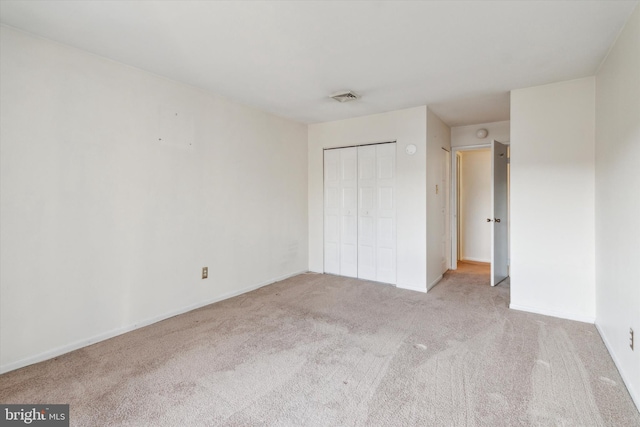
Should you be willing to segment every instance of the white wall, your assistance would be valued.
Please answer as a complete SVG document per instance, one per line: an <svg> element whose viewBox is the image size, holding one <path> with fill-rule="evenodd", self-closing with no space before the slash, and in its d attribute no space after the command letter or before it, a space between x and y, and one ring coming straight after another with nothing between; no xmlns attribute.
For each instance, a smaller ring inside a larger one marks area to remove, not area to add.
<svg viewBox="0 0 640 427"><path fill-rule="evenodd" d="M446 166L446 157L443 149L451 150L451 135L450 128L436 115L428 108L427 113L427 237L427 280L428 288L432 287L442 278L442 274L448 269L446 262L446 255L447 241L450 237L450 230L448 230L447 212L445 208L446 196L443 179ZM436 185L439 186L436 192Z"/></svg>
<svg viewBox="0 0 640 427"><path fill-rule="evenodd" d="M640 41L640 6L636 8L597 75L596 84L596 150L595 154L596 172L595 178L596 192L596 324L636 403L640 409L640 270L637 265L640 255L640 175L638 167L640 163ZM635 351L629 347L629 327L635 330Z"/></svg>
<svg viewBox="0 0 640 427"><path fill-rule="evenodd" d="M502 121L500 122L484 123L475 125L452 127L451 130L451 147L459 147L486 144L490 144L493 139L504 143L510 141L510 121ZM488 130L488 136L483 139L476 138L476 131L483 128Z"/></svg>
<svg viewBox="0 0 640 427"><path fill-rule="evenodd" d="M426 291L426 181L426 139L427 117L426 106L344 120L309 125L308 129L309 257L309 270L316 272L323 272L323 149L327 148L365 144L369 143L397 141L396 165L397 169L397 287ZM416 145L418 151L412 156L405 154L405 147L410 144Z"/></svg>
<svg viewBox="0 0 640 427"><path fill-rule="evenodd" d="M512 91L511 102L511 307L566 318L593 322L595 315L595 272L594 167L595 77L580 79Z"/></svg>
<svg viewBox="0 0 640 427"><path fill-rule="evenodd" d="M460 174L460 205L459 210L460 232L460 259L465 260L491 263L491 224L485 220L492 216L491 197L491 150L487 149L477 150L461 151Z"/></svg>
<svg viewBox="0 0 640 427"><path fill-rule="evenodd" d="M307 269L307 126L294 123L100 57L1 27L1 199L0 370L5 371L64 352L176 313L214 301ZM201 267L209 266L209 280L200 280Z"/></svg>

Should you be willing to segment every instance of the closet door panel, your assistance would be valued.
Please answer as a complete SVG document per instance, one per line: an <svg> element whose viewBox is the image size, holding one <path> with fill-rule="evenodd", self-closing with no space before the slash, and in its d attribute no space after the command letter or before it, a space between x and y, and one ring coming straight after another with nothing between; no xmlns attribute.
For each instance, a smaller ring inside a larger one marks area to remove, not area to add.
<svg viewBox="0 0 640 427"><path fill-rule="evenodd" d="M335 150L328 150L324 152L324 272L334 274L340 274L340 208L341 202L340 173L340 153Z"/></svg>
<svg viewBox="0 0 640 427"><path fill-rule="evenodd" d="M394 284L396 283L396 189L395 144L376 145L329 150L325 151L324 163L325 241L324 249L325 261L325 272Z"/></svg>
<svg viewBox="0 0 640 427"><path fill-rule="evenodd" d="M340 174L341 204L340 208L341 226L340 265L340 274L344 276L357 277L358 271L358 267L357 262L358 258L357 201L357 180L358 176L357 147L334 150L340 153Z"/></svg>
<svg viewBox="0 0 640 427"><path fill-rule="evenodd" d="M376 263L376 280L387 283L396 284L396 278L396 164L395 160L396 144L376 145L377 195Z"/></svg>
<svg viewBox="0 0 640 427"><path fill-rule="evenodd" d="M358 277L362 279L372 280L376 280L376 231L375 227L376 221L376 201L377 197L376 190L376 151L375 146L366 146L362 147L358 147Z"/></svg>

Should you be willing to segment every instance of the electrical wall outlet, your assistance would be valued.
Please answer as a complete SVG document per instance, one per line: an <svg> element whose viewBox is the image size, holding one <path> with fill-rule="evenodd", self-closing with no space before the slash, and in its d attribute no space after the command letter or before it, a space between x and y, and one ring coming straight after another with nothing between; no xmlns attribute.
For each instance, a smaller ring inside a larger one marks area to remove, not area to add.
<svg viewBox="0 0 640 427"><path fill-rule="evenodd" d="M632 328L630 328L630 347L632 350L633 352L634 348L634 332Z"/></svg>
<svg viewBox="0 0 640 427"><path fill-rule="evenodd" d="M207 279L208 277L208 267L203 267L202 270L202 279Z"/></svg>

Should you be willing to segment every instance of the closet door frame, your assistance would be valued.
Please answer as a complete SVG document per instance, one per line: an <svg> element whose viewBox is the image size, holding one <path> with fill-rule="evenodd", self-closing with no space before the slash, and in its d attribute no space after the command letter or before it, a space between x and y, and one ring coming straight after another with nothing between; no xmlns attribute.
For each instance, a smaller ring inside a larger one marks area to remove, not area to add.
<svg viewBox="0 0 640 427"><path fill-rule="evenodd" d="M324 248L324 272L326 273L396 284L396 198L396 141L329 148L324 149L323 163L324 181Z"/></svg>

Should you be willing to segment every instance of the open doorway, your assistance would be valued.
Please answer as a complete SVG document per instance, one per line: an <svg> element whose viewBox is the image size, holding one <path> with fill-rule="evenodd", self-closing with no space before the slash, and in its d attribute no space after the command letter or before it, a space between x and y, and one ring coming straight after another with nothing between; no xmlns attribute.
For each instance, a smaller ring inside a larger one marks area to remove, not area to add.
<svg viewBox="0 0 640 427"><path fill-rule="evenodd" d="M498 284L508 277L509 251L508 184L508 146L494 141L490 144L454 148L452 158L452 173L451 222L452 226L451 269L455 271L459 268L476 272L484 272L488 277L488 281L492 286Z"/></svg>
<svg viewBox="0 0 640 427"><path fill-rule="evenodd" d="M458 233L457 246L457 261L477 263L490 265L491 259L491 231L485 219L491 214L491 152L489 148L475 150L466 150L457 152L458 197L457 214L458 219L457 224Z"/></svg>

